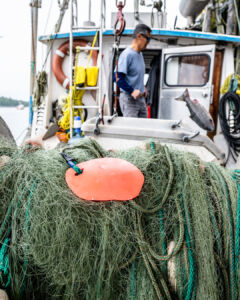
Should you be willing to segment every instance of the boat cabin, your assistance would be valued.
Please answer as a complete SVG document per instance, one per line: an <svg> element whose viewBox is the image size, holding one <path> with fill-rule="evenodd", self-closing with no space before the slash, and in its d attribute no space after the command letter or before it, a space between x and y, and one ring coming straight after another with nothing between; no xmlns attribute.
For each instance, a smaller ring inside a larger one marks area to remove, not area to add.
<svg viewBox="0 0 240 300"><path fill-rule="evenodd" d="M234 63L236 47L240 44L240 37L220 34L181 30L173 30L152 28L152 38L147 48L143 52L146 68L145 83L150 89L150 101L149 118L176 122L180 121L190 127L193 134L198 131L201 136L208 138L208 142L213 143L220 148L219 155L227 152L227 145L224 145L224 138L215 139L221 132L218 117L218 104L221 96L220 89L227 76L234 73ZM54 74L52 67L54 56L62 45L69 41L70 33L63 33L51 36L40 36L39 41L48 45L52 42L52 48L49 63L47 90L44 101L35 109L32 134L33 137L45 130L54 114L56 101L60 102L70 92L66 88L66 83L59 82ZM101 95L105 95L104 112L105 117L113 115L116 87L112 80L116 62L116 46L114 36L114 28L103 29L102 36L102 58L98 56L98 62L102 59L101 75L102 76ZM215 123L215 128L214 132L208 132L200 128L190 117L190 113L185 102L174 100L180 96L187 87L191 99L197 99L211 115ZM87 47L91 46L97 31L90 29L72 31L73 41L77 40L84 41L87 46L85 52L82 46L78 58L78 65L87 67L89 54ZM90 119L98 116L98 111L94 106L97 102L99 90L90 88L86 89L82 100L87 109L87 119L84 126L86 133L90 127ZM121 38L119 48L119 53L131 44L134 28L128 28L128 22ZM62 61L62 71L69 79L69 57L67 54ZM148 128L152 127L148 120L137 121L146 124ZM118 118L121 118L121 111L118 106ZM156 122L152 130L154 131L157 127ZM102 129L104 132L104 126L99 125ZM110 124L105 124L105 128Z"/></svg>

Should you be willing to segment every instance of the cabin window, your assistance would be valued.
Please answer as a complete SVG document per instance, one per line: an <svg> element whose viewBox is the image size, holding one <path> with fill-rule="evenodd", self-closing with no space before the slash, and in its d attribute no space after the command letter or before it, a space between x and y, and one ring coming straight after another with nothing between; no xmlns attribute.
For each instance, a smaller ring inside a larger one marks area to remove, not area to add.
<svg viewBox="0 0 240 300"><path fill-rule="evenodd" d="M210 64L210 57L204 53L199 55L180 55L176 56L176 55L168 57L165 68L165 84L169 86L203 86L207 83L209 78Z"/></svg>

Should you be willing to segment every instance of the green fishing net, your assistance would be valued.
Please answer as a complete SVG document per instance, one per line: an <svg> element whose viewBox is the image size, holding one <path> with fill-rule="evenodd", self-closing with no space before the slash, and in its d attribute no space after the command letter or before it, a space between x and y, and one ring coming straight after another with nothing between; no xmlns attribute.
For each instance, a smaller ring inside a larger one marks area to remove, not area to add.
<svg viewBox="0 0 240 300"><path fill-rule="evenodd" d="M97 299L101 300L114 299L144 300L161 299L239 299L239 246L240 216L238 194L239 172L227 170L214 163L205 163L193 154L179 151L152 141L147 142L144 149L139 147L117 152L104 150L95 140L85 138L80 143L65 147L63 151L79 162L104 157L117 157L127 160L139 168L144 175L145 180L141 193L136 199L125 202L90 202L79 199L69 189L65 181L65 172L69 167L61 154L63 149L46 150L31 148L20 149L3 140L0 141L0 157L7 156L11 159L0 168L0 289L5 289L11 299Z"/></svg>

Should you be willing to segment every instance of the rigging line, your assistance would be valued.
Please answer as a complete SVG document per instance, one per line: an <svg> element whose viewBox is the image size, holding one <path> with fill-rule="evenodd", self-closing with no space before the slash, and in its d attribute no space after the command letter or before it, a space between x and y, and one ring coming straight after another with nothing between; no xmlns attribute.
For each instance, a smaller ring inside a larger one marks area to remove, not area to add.
<svg viewBox="0 0 240 300"><path fill-rule="evenodd" d="M45 35L46 31L48 25L51 12L52 11L53 1L50 1L50 6L48 11L48 15L46 21L46 23L44 29L44 33Z"/></svg>
<svg viewBox="0 0 240 300"><path fill-rule="evenodd" d="M27 127L23 129L21 133L17 136L18 137L14 139L17 141L21 138L24 133L24 132L28 130L28 127Z"/></svg>
<svg viewBox="0 0 240 300"><path fill-rule="evenodd" d="M240 22L239 18L238 7L236 1L237 0L234 0L235 11L237 20L238 28L240 32Z"/></svg>
<svg viewBox="0 0 240 300"><path fill-rule="evenodd" d="M58 1L60 8L60 14L58 18L57 23L56 22L55 27L54 36L51 41L49 38L48 44L48 48L46 57L42 67L42 71L44 70L47 62L48 57L51 51L53 46L53 42L55 39L61 27L62 21L65 13L68 8L69 0L64 0L63 4L60 7L60 3ZM50 35L51 37L51 34Z"/></svg>
<svg viewBox="0 0 240 300"><path fill-rule="evenodd" d="M34 48L35 50L35 42L34 37L33 22L33 9L31 9L31 19L32 33L32 47L33 59L35 63L36 58ZM32 61L31 63L33 63ZM33 68L33 64L32 67ZM33 73L33 69L32 70Z"/></svg>

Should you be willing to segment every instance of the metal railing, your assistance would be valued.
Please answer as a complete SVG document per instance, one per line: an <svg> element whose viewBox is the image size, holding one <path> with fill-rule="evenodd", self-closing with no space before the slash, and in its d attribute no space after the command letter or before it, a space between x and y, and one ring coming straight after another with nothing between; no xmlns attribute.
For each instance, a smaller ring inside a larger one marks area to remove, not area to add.
<svg viewBox="0 0 240 300"><path fill-rule="evenodd" d="M69 92L70 100L70 138L73 134L73 111L75 108L80 109L98 109L98 113L101 114L102 108L101 110L102 92L102 47L103 25L105 22L105 17L103 13L103 5L104 7L104 12L106 8L105 0L101 0L100 6L100 10L99 25L97 26L73 26L73 0L70 0L70 22L69 43L69 47L70 51L69 52L70 60L69 64L70 74L70 88ZM82 105L74 106L72 97L73 95L72 89L73 85L72 71L73 65L72 66L73 58L73 54L72 50L73 46L73 30L94 30L98 31L98 47L80 47L80 50L98 50L98 60L97 64L99 68L97 87L89 87L75 88L78 90L97 90L97 105L95 106L91 105L87 106ZM91 0L89 0L89 21L91 16Z"/></svg>

